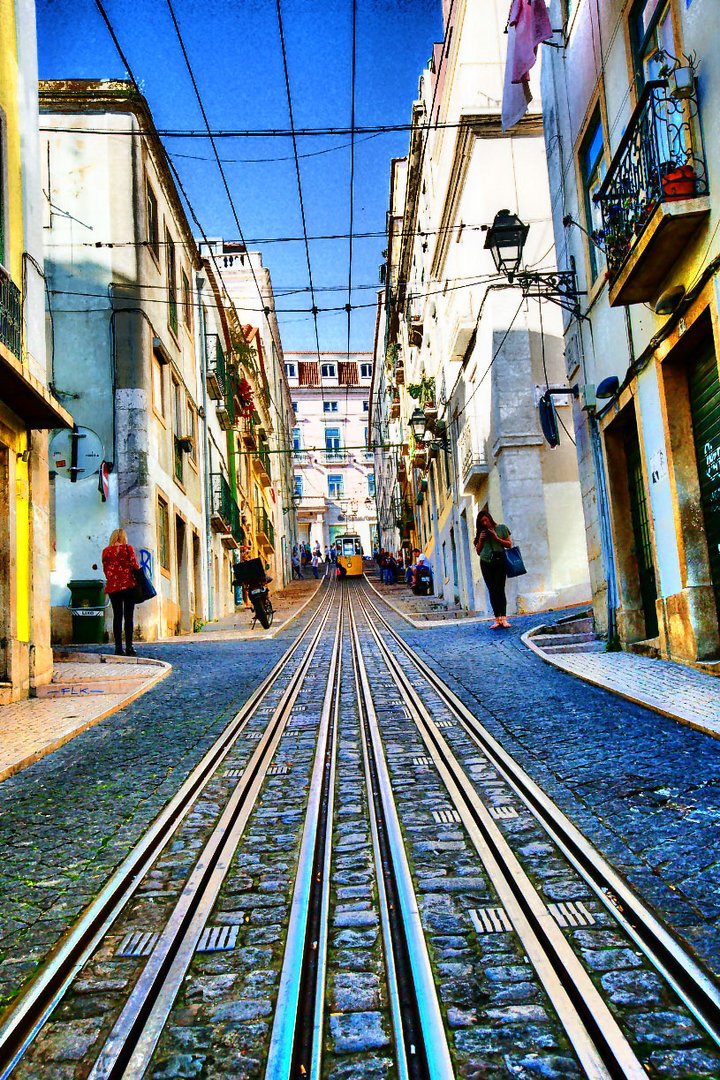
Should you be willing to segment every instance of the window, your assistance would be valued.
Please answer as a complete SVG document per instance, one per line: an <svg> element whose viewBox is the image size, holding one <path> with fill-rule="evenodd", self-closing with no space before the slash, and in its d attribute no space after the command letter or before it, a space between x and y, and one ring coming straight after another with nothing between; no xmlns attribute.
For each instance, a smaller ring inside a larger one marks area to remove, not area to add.
<svg viewBox="0 0 720 1080"><path fill-rule="evenodd" d="M302 445L301 432L299 427L295 427L292 432L293 450L297 452L302 449Z"/></svg>
<svg viewBox="0 0 720 1080"><path fill-rule="evenodd" d="M323 401L323 411L326 413L337 413L339 409L339 405L338 401Z"/></svg>
<svg viewBox="0 0 720 1080"><path fill-rule="evenodd" d="M294 379L297 375L297 369L296 364L292 363L286 363L285 368L286 376Z"/></svg>
<svg viewBox="0 0 720 1080"><path fill-rule="evenodd" d="M372 365L369 363L362 363L360 366L360 374L362 378L371 378L372 374Z"/></svg>
<svg viewBox="0 0 720 1080"><path fill-rule="evenodd" d="M327 451L339 451L341 446L340 428L325 428L325 446Z"/></svg>
<svg viewBox="0 0 720 1080"><path fill-rule="evenodd" d="M182 287L182 297L184 321L187 328L192 329L192 297L188 278L184 270L181 271Z"/></svg>
<svg viewBox="0 0 720 1080"><path fill-rule="evenodd" d="M303 479L302 475L294 475L294 494L300 497L304 496L303 495Z"/></svg>
<svg viewBox="0 0 720 1080"><path fill-rule="evenodd" d="M298 402L296 401L292 401L292 409L294 414L297 414L298 410Z"/></svg>
<svg viewBox="0 0 720 1080"><path fill-rule="evenodd" d="M157 200L149 181L146 185L147 227L147 242L149 247L158 258L159 256L159 232Z"/></svg>
<svg viewBox="0 0 720 1080"><path fill-rule="evenodd" d="M322 377L327 378L336 378L336 364L326 363L321 365L321 373Z"/></svg>
<svg viewBox="0 0 720 1080"><path fill-rule="evenodd" d="M374 473L369 473L367 477L368 491L368 496L375 496L376 490L376 482Z"/></svg>
<svg viewBox="0 0 720 1080"><path fill-rule="evenodd" d="M344 489L343 476L339 474L330 474L328 477L328 492L329 498L334 499L342 498Z"/></svg>
<svg viewBox="0 0 720 1080"><path fill-rule="evenodd" d="M365 412L369 412L369 401L367 400L363 400L362 403L362 411Z"/></svg>
<svg viewBox="0 0 720 1080"><path fill-rule="evenodd" d="M673 32L670 4L665 0L640 0L634 6L630 19L630 31L635 79L639 94L647 81L661 78L660 69L665 62L665 53L673 57L680 55L677 50Z"/></svg>
<svg viewBox="0 0 720 1080"><path fill-rule="evenodd" d="M606 171L604 140L601 113L597 107L580 146L579 160L582 182L585 211L588 233L602 229L602 219L600 207L593 199L601 185ZM592 280L595 281L605 265L604 253L589 239L589 257Z"/></svg>
<svg viewBox="0 0 720 1080"><path fill-rule="evenodd" d="M157 413L164 418L166 414L165 385L163 366L159 362L156 356L153 356L152 363L152 381L153 403L154 408Z"/></svg>
<svg viewBox="0 0 720 1080"><path fill-rule="evenodd" d="M173 420L174 471L175 478L181 485L184 480L184 455L179 443L186 433L185 428L186 423L185 414L185 396L179 383L173 379L172 386Z"/></svg>
<svg viewBox="0 0 720 1080"><path fill-rule="evenodd" d="M175 245L169 233L166 233L166 251L168 298L168 318L170 327L177 336L178 324L177 300L176 283L176 264Z"/></svg>
<svg viewBox="0 0 720 1080"><path fill-rule="evenodd" d="M169 511L168 504L162 497L158 496L157 503L157 534L158 560L161 567L169 571L170 567L169 532Z"/></svg>

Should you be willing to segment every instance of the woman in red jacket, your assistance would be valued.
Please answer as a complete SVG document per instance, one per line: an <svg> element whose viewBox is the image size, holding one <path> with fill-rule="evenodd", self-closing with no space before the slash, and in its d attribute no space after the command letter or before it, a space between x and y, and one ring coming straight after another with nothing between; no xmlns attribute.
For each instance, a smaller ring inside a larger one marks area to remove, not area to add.
<svg viewBox="0 0 720 1080"><path fill-rule="evenodd" d="M111 535L108 546L102 552L103 569L107 580L105 592L109 595L113 610L113 629L116 655L137 656L132 646L134 623L134 611L136 591L136 579L134 571L140 568L134 549L129 543L124 529L118 528ZM126 649L123 655L122 640L123 620L124 622Z"/></svg>

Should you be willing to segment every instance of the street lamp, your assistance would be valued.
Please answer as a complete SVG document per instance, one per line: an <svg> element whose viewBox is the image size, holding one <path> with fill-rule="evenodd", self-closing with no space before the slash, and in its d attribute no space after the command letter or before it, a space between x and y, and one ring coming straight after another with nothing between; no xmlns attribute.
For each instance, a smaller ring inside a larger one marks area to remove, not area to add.
<svg viewBox="0 0 720 1080"><path fill-rule="evenodd" d="M544 272L521 270L522 255L529 227L507 209L497 212L492 225L488 230L484 247L491 252L497 271L522 290L524 296L550 300L574 314L579 315L579 296L584 295L578 292L573 258L570 259L571 270Z"/></svg>
<svg viewBox="0 0 720 1080"><path fill-rule="evenodd" d="M426 418L423 409L418 407L414 410L409 419L409 425L416 439L420 441L424 434L426 426Z"/></svg>

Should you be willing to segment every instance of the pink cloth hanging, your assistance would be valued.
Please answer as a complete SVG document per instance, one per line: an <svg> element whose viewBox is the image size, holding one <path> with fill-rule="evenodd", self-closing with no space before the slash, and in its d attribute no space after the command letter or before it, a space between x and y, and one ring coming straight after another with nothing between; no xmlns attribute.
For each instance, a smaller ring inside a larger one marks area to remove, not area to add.
<svg viewBox="0 0 720 1080"><path fill-rule="evenodd" d="M552 27L545 0L512 0L508 23L508 43L502 111L502 126L505 131L518 122L526 112L528 104L532 98L529 87L529 73L536 61L538 45L553 34Z"/></svg>

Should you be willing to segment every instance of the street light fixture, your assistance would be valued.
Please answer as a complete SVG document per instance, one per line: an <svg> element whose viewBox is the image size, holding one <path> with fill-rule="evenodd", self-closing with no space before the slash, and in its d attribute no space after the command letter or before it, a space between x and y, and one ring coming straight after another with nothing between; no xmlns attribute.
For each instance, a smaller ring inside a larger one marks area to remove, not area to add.
<svg viewBox="0 0 720 1080"><path fill-rule="evenodd" d="M579 293L577 287L574 259L570 259L571 269L566 271L559 270L546 272L520 270L525 242L530 228L506 208L497 213L492 225L488 230L484 247L491 252L497 271L522 290L524 296L550 300L576 315L580 314L579 303Z"/></svg>
<svg viewBox="0 0 720 1080"><path fill-rule="evenodd" d="M409 420L409 425L417 441L421 440L424 434L426 426L426 418L423 409L418 407L412 413Z"/></svg>

